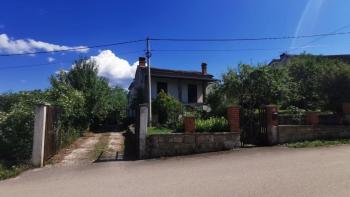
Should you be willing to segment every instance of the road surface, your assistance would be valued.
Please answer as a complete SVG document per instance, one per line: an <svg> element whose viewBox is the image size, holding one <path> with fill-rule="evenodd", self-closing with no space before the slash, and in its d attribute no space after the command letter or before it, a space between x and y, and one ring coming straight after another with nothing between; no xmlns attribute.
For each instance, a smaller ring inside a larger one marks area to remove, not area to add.
<svg viewBox="0 0 350 197"><path fill-rule="evenodd" d="M0 182L0 197L7 197L47 197L96 196L100 197L107 196L177 196L260 196L274 196L278 197L285 196L350 196L350 144L331 147L297 149L278 147L250 148L231 151L170 158L139 161L124 161L104 162L81 166L53 166L28 171L15 178Z"/></svg>

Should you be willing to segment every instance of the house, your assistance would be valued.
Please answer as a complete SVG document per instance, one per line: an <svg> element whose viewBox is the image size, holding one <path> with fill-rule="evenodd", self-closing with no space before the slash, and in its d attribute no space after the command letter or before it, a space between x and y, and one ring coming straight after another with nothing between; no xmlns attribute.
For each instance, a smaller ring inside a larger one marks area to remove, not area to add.
<svg viewBox="0 0 350 197"><path fill-rule="evenodd" d="M152 100L156 98L158 94L162 90L173 97L178 99L181 102L186 105L205 106L206 98L210 89L210 84L216 81L213 77L213 75L207 73L207 63L202 63L201 67L201 71L194 71L174 70L151 67L151 96ZM148 102L148 68L146 65L146 59L143 57L139 57L139 64L136 71L134 80L129 87L129 93L128 97L129 103L130 105L134 99L142 100L144 102Z"/></svg>
<svg viewBox="0 0 350 197"><path fill-rule="evenodd" d="M316 55L316 56L328 59L335 60L339 60L350 64L350 55L344 54L340 55ZM271 65L272 65L280 63L285 63L289 60L295 57L302 56L300 55L296 55L292 54L282 53L279 59L274 59L268 64Z"/></svg>

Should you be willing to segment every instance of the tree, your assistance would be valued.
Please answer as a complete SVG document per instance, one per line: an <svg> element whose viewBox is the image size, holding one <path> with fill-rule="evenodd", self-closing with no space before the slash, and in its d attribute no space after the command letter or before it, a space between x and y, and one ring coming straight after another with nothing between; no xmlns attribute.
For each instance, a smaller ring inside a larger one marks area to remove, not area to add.
<svg viewBox="0 0 350 197"><path fill-rule="evenodd" d="M127 114L126 112L128 103L126 90L123 89L119 87L114 87L116 88L112 88L110 94L110 105L111 109L109 110L113 113L112 114L108 116L113 116L113 120L114 119L118 122L120 122L126 118Z"/></svg>
<svg viewBox="0 0 350 197"><path fill-rule="evenodd" d="M256 67L244 64L240 64L238 70L229 69L223 76L223 80L222 87L217 90L222 91L227 104L228 103L235 103L240 105L244 107L259 107L265 104L278 103L284 98L288 95L288 91L287 82L288 78L285 70L281 68L273 67L266 65L260 65Z"/></svg>
<svg viewBox="0 0 350 197"><path fill-rule="evenodd" d="M349 89L350 89L350 66L340 60L333 60L325 57L302 54L302 55L294 57L289 61L287 63L278 65L279 67L283 67L287 69L289 80L288 82L290 91L292 94L285 106L295 106L307 110L325 110L340 111L341 103L344 102L349 101L350 97Z"/></svg>
<svg viewBox="0 0 350 197"><path fill-rule="evenodd" d="M180 101L179 101L175 98L171 96L170 96L163 91L161 91L153 102L152 107L153 105L153 112L158 115L158 123L162 125L164 125L170 128L175 128L182 111L183 111L183 107Z"/></svg>
<svg viewBox="0 0 350 197"><path fill-rule="evenodd" d="M108 114L110 110L109 104L110 100L111 90L106 79L98 76L97 73L97 66L95 62L91 60L85 59L80 59L74 62L74 66L71 70L66 73L62 72L58 75L51 77L51 83L53 88L61 86L67 86L67 88L72 88L77 91L81 92L84 98L85 102L84 101L85 114L90 124L96 124L104 120Z"/></svg>

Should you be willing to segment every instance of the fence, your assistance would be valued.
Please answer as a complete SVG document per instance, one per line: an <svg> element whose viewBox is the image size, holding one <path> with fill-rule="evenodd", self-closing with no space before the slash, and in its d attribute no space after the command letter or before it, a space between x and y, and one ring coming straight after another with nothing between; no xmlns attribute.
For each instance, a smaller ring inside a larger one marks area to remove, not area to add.
<svg viewBox="0 0 350 197"><path fill-rule="evenodd" d="M278 115L278 124L275 125L268 130L269 134L269 145L284 143L309 140L328 140L335 139L350 138L350 112L349 108L350 104L346 103L347 104L343 104L343 112L338 114L321 112L308 112L297 114L286 114Z"/></svg>

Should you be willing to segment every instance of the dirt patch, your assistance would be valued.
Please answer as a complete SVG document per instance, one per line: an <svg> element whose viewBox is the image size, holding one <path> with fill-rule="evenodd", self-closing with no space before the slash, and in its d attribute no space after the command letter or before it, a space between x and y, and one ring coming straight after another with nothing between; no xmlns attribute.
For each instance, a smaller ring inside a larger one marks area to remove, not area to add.
<svg viewBox="0 0 350 197"><path fill-rule="evenodd" d="M98 134L90 133L82 137L77 140L68 148L64 149L57 154L52 160L54 165L64 166L79 165L90 164L96 159L94 156L95 147L98 142L99 142L103 135L104 134Z"/></svg>
<svg viewBox="0 0 350 197"><path fill-rule="evenodd" d="M110 161L123 160L124 156L124 135L123 137L122 133L110 133L108 140L108 142L103 151L99 157L97 161L98 162L106 161Z"/></svg>
<svg viewBox="0 0 350 197"><path fill-rule="evenodd" d="M46 160L46 165L49 164L56 164L61 162L65 157L66 156L72 153L73 150L77 149L83 145L86 141L88 138L95 137L96 134L89 132L90 133L86 133L83 135L84 136L77 139L71 144L65 147L58 151L58 153L51 158L47 161Z"/></svg>
<svg viewBox="0 0 350 197"><path fill-rule="evenodd" d="M108 133L89 133L78 139L72 144L68 147L63 149L51 159L48 163L57 166L66 166L87 165L92 163L96 161L101 161L122 160L124 153L124 136L120 133L116 133L110 132Z"/></svg>

